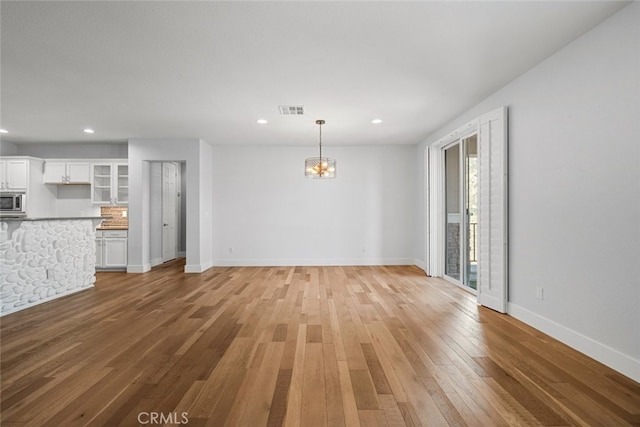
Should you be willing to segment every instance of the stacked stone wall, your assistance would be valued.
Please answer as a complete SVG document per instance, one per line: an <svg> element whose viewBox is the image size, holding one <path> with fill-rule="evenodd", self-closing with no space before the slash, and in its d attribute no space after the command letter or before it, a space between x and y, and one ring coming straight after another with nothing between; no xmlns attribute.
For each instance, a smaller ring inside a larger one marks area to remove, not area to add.
<svg viewBox="0 0 640 427"><path fill-rule="evenodd" d="M67 220L63 221L28 221L18 222L19 226L11 232L9 222L0 222L0 315L6 314L88 288L92 287L95 281L95 234L92 221L84 220Z"/></svg>

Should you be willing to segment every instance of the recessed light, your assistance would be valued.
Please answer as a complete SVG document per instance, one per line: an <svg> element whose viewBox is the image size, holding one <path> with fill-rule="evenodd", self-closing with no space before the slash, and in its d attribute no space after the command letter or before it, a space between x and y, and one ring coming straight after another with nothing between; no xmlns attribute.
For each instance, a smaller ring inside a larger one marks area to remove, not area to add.
<svg viewBox="0 0 640 427"><path fill-rule="evenodd" d="M85 132L83 133L93 134L94 132L94 130L89 128L85 128L83 131Z"/></svg>
<svg viewBox="0 0 640 427"><path fill-rule="evenodd" d="M370 122L373 124L378 124L382 123L382 120L380 119L374 119Z"/></svg>
<svg viewBox="0 0 640 427"><path fill-rule="evenodd" d="M8 131L4 129L0 129L0 133L7 134L8 132Z"/></svg>
<svg viewBox="0 0 640 427"><path fill-rule="evenodd" d="M257 122L259 124L266 124L269 122L265 119L258 119Z"/></svg>

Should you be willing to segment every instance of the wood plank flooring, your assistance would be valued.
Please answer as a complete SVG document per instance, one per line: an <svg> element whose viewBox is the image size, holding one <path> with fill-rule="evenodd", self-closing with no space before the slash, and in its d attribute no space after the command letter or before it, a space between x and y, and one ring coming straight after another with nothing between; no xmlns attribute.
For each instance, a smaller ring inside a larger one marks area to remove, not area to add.
<svg viewBox="0 0 640 427"><path fill-rule="evenodd" d="M144 274L98 273L96 288L1 318L1 426L150 425L229 426L491 426L524 425L561 426L640 426L640 385L512 318L476 306L475 297L440 279L428 278L416 267L317 267L213 268L202 274L183 274L183 263L176 260Z"/></svg>

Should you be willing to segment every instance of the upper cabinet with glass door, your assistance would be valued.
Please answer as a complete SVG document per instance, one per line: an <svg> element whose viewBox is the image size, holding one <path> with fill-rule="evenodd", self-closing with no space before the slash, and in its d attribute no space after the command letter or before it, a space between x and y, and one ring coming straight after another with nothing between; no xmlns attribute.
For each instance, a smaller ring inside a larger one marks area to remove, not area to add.
<svg viewBox="0 0 640 427"><path fill-rule="evenodd" d="M116 167L117 171L116 180L117 187L116 194L116 204L128 204L128 164L117 164Z"/></svg>
<svg viewBox="0 0 640 427"><path fill-rule="evenodd" d="M94 163L92 166L92 192L91 190L92 203L105 205L128 204L128 164L119 162L109 163Z"/></svg>

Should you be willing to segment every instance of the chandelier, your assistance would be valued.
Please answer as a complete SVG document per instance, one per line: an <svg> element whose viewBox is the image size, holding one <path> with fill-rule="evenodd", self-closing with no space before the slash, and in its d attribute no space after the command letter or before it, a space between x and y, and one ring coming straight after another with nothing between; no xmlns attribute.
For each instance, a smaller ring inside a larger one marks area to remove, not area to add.
<svg viewBox="0 0 640 427"><path fill-rule="evenodd" d="M319 125L319 156L305 159L305 177L312 179L330 179L336 177L336 160L326 157L322 157L322 126L326 122L323 120L316 120L316 124Z"/></svg>

